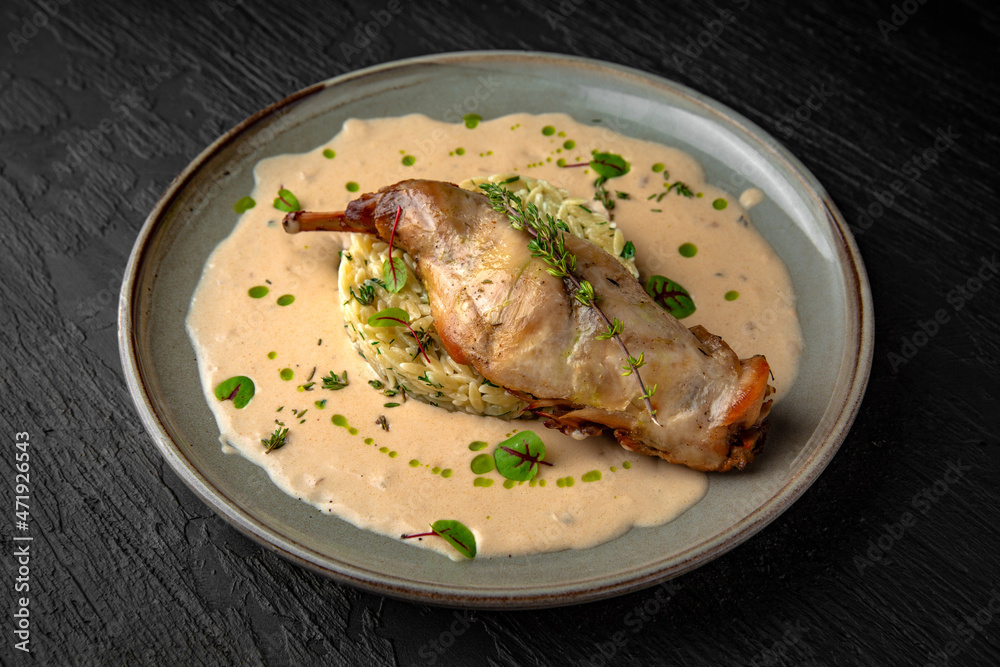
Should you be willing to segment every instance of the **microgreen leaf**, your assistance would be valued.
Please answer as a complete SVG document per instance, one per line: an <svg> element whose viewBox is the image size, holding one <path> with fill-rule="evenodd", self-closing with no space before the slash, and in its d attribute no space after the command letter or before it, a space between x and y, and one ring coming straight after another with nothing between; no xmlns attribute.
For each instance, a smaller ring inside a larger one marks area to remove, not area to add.
<svg viewBox="0 0 1000 667"><path fill-rule="evenodd" d="M404 310L397 307L391 307L378 312L370 316L368 320L368 325L376 327L386 327L405 326L415 338L419 349L429 364L430 360L417 333L412 328L409 324L409 314Z"/></svg>
<svg viewBox="0 0 1000 667"><path fill-rule="evenodd" d="M281 188L278 192L278 196L273 203L274 208L287 213L298 211L301 209L299 202L293 193L287 189Z"/></svg>
<svg viewBox="0 0 1000 667"><path fill-rule="evenodd" d="M382 276L382 281L386 290L392 293L398 293L404 286L407 279L407 270L403 258L389 258L383 263Z"/></svg>
<svg viewBox="0 0 1000 667"><path fill-rule="evenodd" d="M477 551L475 538L473 533L465 526L461 522L454 520L440 520L434 522L431 526L432 530L446 540L465 557L471 559L475 557Z"/></svg>
<svg viewBox="0 0 1000 667"><path fill-rule="evenodd" d="M666 310L677 319L682 319L694 313L696 309L695 303L687 290L679 284L663 276L653 274L646 283L646 292L652 297L655 302Z"/></svg>
<svg viewBox="0 0 1000 667"><path fill-rule="evenodd" d="M510 438L500 443L494 453L497 471L505 478L516 481L527 481L534 477L538 471L539 464L551 466L553 464L543 461L545 454L545 448L544 444L538 435L532 431L521 431Z"/></svg>
<svg viewBox="0 0 1000 667"><path fill-rule="evenodd" d="M233 208L235 212L241 214L250 209L254 208L256 204L255 200L249 196L244 196L235 203Z"/></svg>
<svg viewBox="0 0 1000 667"><path fill-rule="evenodd" d="M620 254L622 258L627 260L635 258L635 247L632 241L627 241L624 246Z"/></svg>
<svg viewBox="0 0 1000 667"><path fill-rule="evenodd" d="M383 285L389 292L394 293L399 292L405 284L406 280L406 269L405 264L401 258L393 258L392 256L394 237L402 212L401 206L397 205L394 221L391 230L389 241L388 253L389 259L383 265Z"/></svg>
<svg viewBox="0 0 1000 667"><path fill-rule="evenodd" d="M476 541L473 533L463 524L456 520L439 520L431 524L431 532L407 535L402 535L402 539L418 538L428 536L438 536L444 538L451 546L468 559L473 559L477 552Z"/></svg>
<svg viewBox="0 0 1000 667"><path fill-rule="evenodd" d="M262 439L261 441L265 448L267 453L275 449L279 449L285 445L287 441L288 428L283 429L279 426L271 435L268 439Z"/></svg>
<svg viewBox="0 0 1000 667"><path fill-rule="evenodd" d="M391 307L378 312L370 316L368 320L368 325L376 327L394 327L408 324L409 320L409 315L404 309L396 307Z"/></svg>
<svg viewBox="0 0 1000 667"><path fill-rule="evenodd" d="M345 370L342 377L331 371L330 371L329 375L322 378L323 386L324 389L335 390L339 390L345 388L349 383L346 370Z"/></svg>
<svg viewBox="0 0 1000 667"><path fill-rule="evenodd" d="M630 166L628 162L619 155L611 153L595 153L589 165L599 176L608 179L622 176L630 172Z"/></svg>
<svg viewBox="0 0 1000 667"><path fill-rule="evenodd" d="M255 394L255 386L253 381L249 377L243 376L234 376L217 385L214 391L215 396L220 400L232 400L236 409L242 409L248 404Z"/></svg>

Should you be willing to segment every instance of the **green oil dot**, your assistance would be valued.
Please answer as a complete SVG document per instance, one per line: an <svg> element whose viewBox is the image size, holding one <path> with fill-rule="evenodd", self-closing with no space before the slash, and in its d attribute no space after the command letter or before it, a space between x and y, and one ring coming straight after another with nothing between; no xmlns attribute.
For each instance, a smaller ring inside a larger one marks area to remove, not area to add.
<svg viewBox="0 0 1000 667"><path fill-rule="evenodd" d="M331 149L328 148L323 151L323 156L328 159L332 159L336 157L336 152Z"/></svg>
<svg viewBox="0 0 1000 667"><path fill-rule="evenodd" d="M652 165L652 171L657 173L661 172L665 169L665 165L662 163L656 163Z"/></svg>
<svg viewBox="0 0 1000 667"><path fill-rule="evenodd" d="M351 192L357 192L359 189L359 185L357 182L351 181L346 183L346 189Z"/></svg>
<svg viewBox="0 0 1000 667"><path fill-rule="evenodd" d="M482 118L479 114L468 114L463 117L464 125L469 129L473 129L477 127Z"/></svg>
<svg viewBox="0 0 1000 667"><path fill-rule="evenodd" d="M560 167L565 167L567 163L565 159L561 158L557 160L556 164Z"/></svg>
<svg viewBox="0 0 1000 667"><path fill-rule="evenodd" d="M405 166L412 166L416 163L416 158L411 155L407 155L402 158L401 162Z"/></svg>
<svg viewBox="0 0 1000 667"><path fill-rule="evenodd" d="M624 461L622 465L624 469L629 469L632 467L632 463L628 461Z"/></svg>
<svg viewBox="0 0 1000 667"><path fill-rule="evenodd" d="M441 470L441 476L444 478L448 478L452 476L453 472L451 469L446 469Z"/></svg>
<svg viewBox="0 0 1000 667"><path fill-rule="evenodd" d="M739 291L731 290L726 292L724 296L725 300L729 301L733 301L739 298Z"/></svg>
<svg viewBox="0 0 1000 667"><path fill-rule="evenodd" d="M373 438L372 438L369 437L364 439L364 443L367 445L372 445L374 442Z"/></svg>
<svg viewBox="0 0 1000 667"><path fill-rule="evenodd" d="M484 441L473 441L469 446L470 451L479 451L487 447L488 443Z"/></svg>
<svg viewBox="0 0 1000 667"><path fill-rule="evenodd" d="M286 294L281 296L277 300L277 304L280 306L287 306L294 302L295 298L292 294Z"/></svg>
<svg viewBox="0 0 1000 667"><path fill-rule="evenodd" d="M584 474L581 478L583 482L593 482L598 481L602 479L602 473L598 470L593 470Z"/></svg>
<svg viewBox="0 0 1000 667"><path fill-rule="evenodd" d="M563 148L564 148L568 150L575 148L576 144L573 140L568 140L563 143Z"/></svg>
<svg viewBox="0 0 1000 667"><path fill-rule="evenodd" d="M558 134L559 137L565 137L566 135L565 131L560 131Z"/></svg>
<svg viewBox="0 0 1000 667"><path fill-rule="evenodd" d="M441 470L441 468L436 466L430 471L435 475L440 474Z"/></svg>
<svg viewBox="0 0 1000 667"><path fill-rule="evenodd" d="M571 487L576 483L573 477L568 476L568 477L561 478L557 479L557 486L561 488Z"/></svg>
<svg viewBox="0 0 1000 667"><path fill-rule="evenodd" d="M556 132L555 128L551 125L543 127L542 131L541 131L543 135L548 136L553 136Z"/></svg>
<svg viewBox="0 0 1000 667"><path fill-rule="evenodd" d="M257 299L262 298L268 294L269 290L268 286L253 286L248 291L248 295L252 298Z"/></svg>
<svg viewBox="0 0 1000 667"><path fill-rule="evenodd" d="M717 210L723 210L728 207L728 201L722 198L717 198L712 203L713 208Z"/></svg>
<svg viewBox="0 0 1000 667"><path fill-rule="evenodd" d="M415 468L419 466L420 464L419 460L415 459L411 459L408 463L409 466Z"/></svg>
<svg viewBox="0 0 1000 667"><path fill-rule="evenodd" d="M617 472L617 467L615 466L611 466L610 469L611 472Z"/></svg>
<svg viewBox="0 0 1000 667"><path fill-rule="evenodd" d="M684 243L678 247L679 253L684 257L690 258L695 256L697 253L697 248L694 244L690 243Z"/></svg>
<svg viewBox="0 0 1000 667"><path fill-rule="evenodd" d="M272 351L267 354L268 359L272 360L276 358L277 354L277 352L276 351Z"/></svg>
<svg viewBox="0 0 1000 667"><path fill-rule="evenodd" d="M289 368L285 368L280 370L279 374L282 380L289 381L294 377L294 371Z"/></svg>
<svg viewBox="0 0 1000 667"><path fill-rule="evenodd" d="M529 481L529 486L531 487L535 487L537 484L538 480L534 477Z"/></svg>
<svg viewBox="0 0 1000 667"><path fill-rule="evenodd" d="M495 467L494 458L489 454L480 454L473 459L470 465L472 472L478 475L491 472Z"/></svg>
<svg viewBox="0 0 1000 667"><path fill-rule="evenodd" d="M541 479L540 481L539 479L539 486L544 487L545 487L547 483L545 479Z"/></svg>
<svg viewBox="0 0 1000 667"><path fill-rule="evenodd" d="M484 487L484 488L492 486L494 483L493 479L481 477L478 477L474 479L473 485L477 487Z"/></svg>
<svg viewBox="0 0 1000 667"><path fill-rule="evenodd" d="M382 453L387 453L389 452L389 448L384 446L382 447L380 447L379 450Z"/></svg>
<svg viewBox="0 0 1000 667"><path fill-rule="evenodd" d="M332 416L331 420L333 424L341 427L346 428L351 435L357 435L358 431L356 428L350 427L346 418L342 415L338 414Z"/></svg>
<svg viewBox="0 0 1000 667"><path fill-rule="evenodd" d="M516 484L515 480L511 480L507 479L509 480L505 480L503 484L504 488L509 489L513 488Z"/></svg>
<svg viewBox="0 0 1000 667"><path fill-rule="evenodd" d="M398 456L398 452L394 451L390 451L387 455L391 458L395 458Z"/></svg>
<svg viewBox="0 0 1000 667"><path fill-rule="evenodd" d="M699 198L703 198L704 194L705 193L699 192L697 194L696 192L696 197Z"/></svg>
<svg viewBox="0 0 1000 667"><path fill-rule="evenodd" d="M455 154L461 156L465 154L465 149L461 147L455 149Z"/></svg>

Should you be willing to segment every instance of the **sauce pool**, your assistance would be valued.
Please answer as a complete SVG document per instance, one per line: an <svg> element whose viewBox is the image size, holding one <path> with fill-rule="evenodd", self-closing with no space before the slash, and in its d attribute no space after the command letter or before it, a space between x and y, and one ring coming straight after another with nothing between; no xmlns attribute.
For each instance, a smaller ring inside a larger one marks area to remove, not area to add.
<svg viewBox="0 0 1000 667"><path fill-rule="evenodd" d="M631 527L665 524L696 503L707 490L707 475L625 451L608 436L578 441L528 420L507 421L447 411L400 397L387 398L368 383L378 378L347 342L340 306L345 297L337 291L337 265L346 234L285 234L279 225L284 212L271 206L281 188L292 192L304 210L342 210L355 196L407 178L427 178L454 182L508 171L541 179L592 200L596 175L590 168L560 167L589 161L592 151L618 153L631 164L630 172L605 184L615 198L614 221L636 248L635 260L644 278L661 273L686 287L698 308L683 324L700 324L727 341L741 357L764 353L774 373L778 400L794 380L802 345L791 283L784 265L750 223L747 211L763 194L738 197L707 184L699 163L679 150L617 135L604 128L583 125L563 114L519 114L491 120L469 116L460 124L446 124L421 116L347 121L336 138L306 154L271 157L256 166L254 191L235 204L242 214L234 232L211 253L192 301L186 324L196 352L205 395L219 426L223 447L260 465L283 491L334 516L393 538L427 531L429 524L441 519L459 520L475 534L480 558L519 555L593 546L622 534ZM506 481L488 462L497 444L524 429L535 430L545 442L547 465L529 482ZM215 386L236 375L253 379L254 396L242 410L215 396ZM443 538L408 542L461 560ZM261 442L283 427L289 429L282 447L268 452ZM347 387L324 390L322 377L347 371Z"/></svg>

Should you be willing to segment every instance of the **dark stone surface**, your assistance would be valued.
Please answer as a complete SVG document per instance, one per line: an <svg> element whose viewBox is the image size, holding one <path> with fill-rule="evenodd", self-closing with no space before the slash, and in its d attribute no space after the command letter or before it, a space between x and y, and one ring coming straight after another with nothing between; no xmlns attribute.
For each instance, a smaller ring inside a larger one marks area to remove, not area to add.
<svg viewBox="0 0 1000 667"><path fill-rule="evenodd" d="M0 6L0 316L3 520L3 629L0 654L6 664L721 664L788 665L1000 664L1000 583L997 437L986 421L998 413L997 190L1000 13L990 0L764 2L756 0L613 3L590 1L408 4L369 44L353 50L358 29L387 4L175 0L147 10L139 3L8 0ZM576 54L626 64L688 84L743 113L779 138L819 177L856 230L876 301L876 345L871 382L855 426L825 474L785 515L733 552L660 588L579 607L528 612L459 612L386 599L339 585L286 562L239 534L195 497L164 463L139 424L122 380L116 342L116 295L128 253L145 216L170 179L218 134L264 106L306 85L353 69L409 56L466 49L525 49ZM30 656L15 650L16 535L30 534ZM15 442L18 431L30 434L30 530L15 529ZM923 157L941 131L953 133L955 143L929 160ZM87 155L79 167L67 161L73 151Z"/></svg>

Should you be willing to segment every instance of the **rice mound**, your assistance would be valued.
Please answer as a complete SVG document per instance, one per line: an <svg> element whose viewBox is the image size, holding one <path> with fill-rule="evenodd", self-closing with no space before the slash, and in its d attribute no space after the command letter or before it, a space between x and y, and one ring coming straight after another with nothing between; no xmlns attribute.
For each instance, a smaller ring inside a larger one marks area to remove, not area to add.
<svg viewBox="0 0 1000 667"><path fill-rule="evenodd" d="M455 362L444 349L433 325L427 293L417 278L413 259L399 248L393 248L393 257L402 258L407 268L407 282L398 293L390 293L380 285L383 264L388 258L388 244L371 235L351 234L349 247L342 251L339 272L339 290L344 299L342 308L346 332L354 347L380 377L393 401L409 398L416 398L439 407L481 415L509 418L521 417L527 404L484 378L471 366ZM563 220L574 235L589 240L613 255L637 278L638 273L633 260L619 257L627 241L615 225L588 204L587 200L568 196L569 192L538 179L520 177L516 174L507 173L463 181L459 186L476 192L480 183L501 183L526 203L533 202L541 213ZM424 358L414 338L405 327L372 327L367 324L369 316L390 307L402 308L409 314L411 327L418 333L429 360ZM362 287L374 287L374 298L367 306L359 300Z"/></svg>

